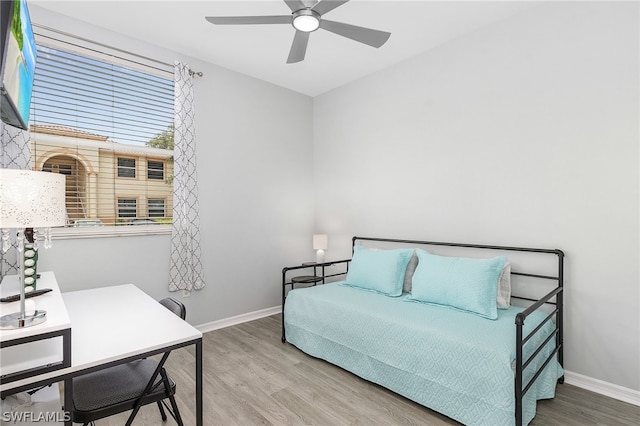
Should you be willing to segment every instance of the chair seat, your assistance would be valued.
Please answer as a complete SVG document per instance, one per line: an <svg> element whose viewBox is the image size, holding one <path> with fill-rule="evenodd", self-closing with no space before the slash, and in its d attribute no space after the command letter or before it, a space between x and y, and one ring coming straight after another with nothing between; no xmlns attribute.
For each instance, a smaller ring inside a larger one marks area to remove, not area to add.
<svg viewBox="0 0 640 426"><path fill-rule="evenodd" d="M142 359L119 365L74 378L73 385L74 421L83 423L92 421L134 408L136 401L143 393L158 364L154 359ZM161 383L145 397L143 405L167 398L167 394L160 373L153 384ZM175 392L175 384L172 379L168 377L172 392Z"/></svg>

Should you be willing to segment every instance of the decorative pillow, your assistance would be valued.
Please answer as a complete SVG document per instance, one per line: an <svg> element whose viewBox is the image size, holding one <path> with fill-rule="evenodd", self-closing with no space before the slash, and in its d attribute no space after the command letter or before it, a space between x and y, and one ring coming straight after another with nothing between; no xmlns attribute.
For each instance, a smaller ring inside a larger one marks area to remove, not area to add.
<svg viewBox="0 0 640 426"><path fill-rule="evenodd" d="M497 297L498 281L507 259L503 256L490 259L477 259L437 256L422 250L417 250L418 264L412 280L412 300L451 307L455 309L471 312L488 319L497 319Z"/></svg>
<svg viewBox="0 0 640 426"><path fill-rule="evenodd" d="M374 291L385 294L389 296L399 296L402 294L403 282L405 275L405 271L413 253L413 249L375 250L368 249L362 246L356 245L354 248L354 254L349 267L345 284L352 286Z"/></svg>
<svg viewBox="0 0 640 426"><path fill-rule="evenodd" d="M511 275L511 264L507 261L504 266L501 273L498 283L497 298L497 309L507 309L510 307L511 287L510 279Z"/></svg>

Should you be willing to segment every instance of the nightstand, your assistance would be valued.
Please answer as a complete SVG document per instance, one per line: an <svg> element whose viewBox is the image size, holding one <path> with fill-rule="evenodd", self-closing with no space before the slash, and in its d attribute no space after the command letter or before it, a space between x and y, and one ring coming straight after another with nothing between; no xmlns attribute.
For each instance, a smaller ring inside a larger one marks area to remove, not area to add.
<svg viewBox="0 0 640 426"><path fill-rule="evenodd" d="M295 288L295 284L310 284L315 285L319 282L323 281L323 276L317 276L305 275L301 276L291 277L291 288L293 289Z"/></svg>

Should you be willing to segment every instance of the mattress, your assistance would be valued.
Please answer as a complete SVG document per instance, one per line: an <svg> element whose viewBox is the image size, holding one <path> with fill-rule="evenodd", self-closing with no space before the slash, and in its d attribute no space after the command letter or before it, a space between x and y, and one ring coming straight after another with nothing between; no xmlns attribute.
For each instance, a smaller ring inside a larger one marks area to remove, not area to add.
<svg viewBox="0 0 640 426"><path fill-rule="evenodd" d="M443 307L409 301L406 293L399 297L391 297L345 285L341 282L289 291L284 308L287 341L310 355L323 359L467 425L515 425L514 377L515 353L515 315L524 308L513 307L499 311L498 320L489 320L472 314ZM536 400L554 397L556 381L564 372L555 358L547 366L523 399L523 419L526 425L535 416ZM525 384L554 349L552 339L524 372ZM549 321L524 347L524 356L533 352L554 329ZM543 312L534 312L525 323L525 335L547 317Z"/></svg>

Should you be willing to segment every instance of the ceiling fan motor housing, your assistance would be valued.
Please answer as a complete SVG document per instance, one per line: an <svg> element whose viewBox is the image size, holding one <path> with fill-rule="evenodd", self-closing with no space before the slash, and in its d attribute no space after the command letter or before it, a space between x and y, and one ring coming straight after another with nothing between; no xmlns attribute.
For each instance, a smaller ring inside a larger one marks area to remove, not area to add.
<svg viewBox="0 0 640 426"><path fill-rule="evenodd" d="M306 32L312 32L318 29L320 24L321 15L314 11L308 8L293 12L292 17L293 15L292 24L296 30Z"/></svg>

